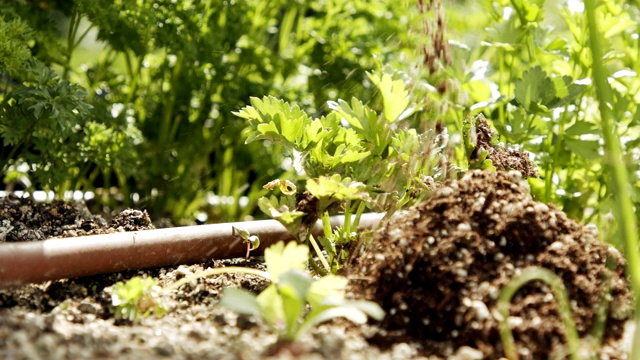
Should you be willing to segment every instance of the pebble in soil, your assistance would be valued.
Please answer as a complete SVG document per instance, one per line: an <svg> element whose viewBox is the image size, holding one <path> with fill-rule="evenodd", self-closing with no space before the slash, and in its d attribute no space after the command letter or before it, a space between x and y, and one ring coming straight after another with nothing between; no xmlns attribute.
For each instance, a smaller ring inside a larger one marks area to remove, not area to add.
<svg viewBox="0 0 640 360"><path fill-rule="evenodd" d="M374 236L370 244L353 265L350 276L355 294L377 302L388 312L378 331L371 335L371 341L380 344L390 344L401 340L416 342L424 355L448 357L461 348L475 349L488 359L499 359L503 353L494 312L500 289L525 267L538 266L550 269L564 281L579 334L582 338L591 331L597 309L609 278L611 303L599 358L625 358L618 343L622 336L624 324L631 314L631 295L623 273L624 259L616 250L600 241L596 229L578 224L554 206L533 201L527 183L517 171L484 172L471 171L460 180L449 182L435 190L430 200L413 208L389 223ZM558 315L556 302L548 287L540 282L533 282L520 289L511 302L510 322L521 359L547 359L561 353L565 342L563 325ZM613 264L607 267L607 258Z"/></svg>

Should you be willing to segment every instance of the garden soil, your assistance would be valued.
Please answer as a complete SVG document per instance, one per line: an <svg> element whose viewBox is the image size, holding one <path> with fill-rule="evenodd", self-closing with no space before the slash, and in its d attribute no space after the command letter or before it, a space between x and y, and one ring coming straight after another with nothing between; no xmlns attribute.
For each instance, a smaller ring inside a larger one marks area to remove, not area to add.
<svg viewBox="0 0 640 360"><path fill-rule="evenodd" d="M395 216L358 247L347 274L350 279L350 296L369 299L380 303L388 314L383 322L356 326L340 320L321 325L295 345L273 348L276 337L262 322L251 317L237 315L217 305L222 288L237 285L258 293L268 285L264 280L250 275L227 274L200 279L167 294L165 301L170 310L163 318L148 317L135 322L115 320L110 295L104 290L117 282L136 276L154 277L162 287L206 268L239 265L244 266L244 259L217 259L194 265L161 268L47 282L0 290L0 359L155 358L198 359L308 358L313 359L407 359L411 358L456 359L499 359L502 355L495 310L496 299L502 286L523 269L530 266L542 266L553 271L565 281L579 333L583 337L591 332L602 297L610 302L599 359L623 359L623 329L631 314L631 295L622 272L624 264L621 254L597 240L596 229L579 225L553 206L533 201L520 174L514 171L493 173L476 171L434 189L430 200ZM80 204L57 202L42 204L11 197L0 202L0 241L41 240L45 238L145 229L153 227L146 213L129 209L108 222L90 213ZM512 300L510 323L521 359L563 358L564 332L551 291L543 283L535 282L524 287ZM252 258L246 265L264 270L262 258ZM595 349L592 343L585 341L583 349Z"/></svg>

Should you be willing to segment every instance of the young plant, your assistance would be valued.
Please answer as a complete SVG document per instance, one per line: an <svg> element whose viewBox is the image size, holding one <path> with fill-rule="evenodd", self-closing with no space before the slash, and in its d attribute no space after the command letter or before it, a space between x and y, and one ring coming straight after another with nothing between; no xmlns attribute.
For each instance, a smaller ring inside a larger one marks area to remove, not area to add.
<svg viewBox="0 0 640 360"><path fill-rule="evenodd" d="M285 246L282 241L265 250L265 261L272 284L257 296L244 290L233 288L225 289L220 304L239 313L256 316L267 322L277 333L279 341L295 341L318 324L339 317L343 317L357 324L365 323L368 316L378 320L383 318L384 312L377 304L366 301L355 301L345 299L346 278L334 275L328 275L317 280L313 279L306 270L309 251L306 246L290 242Z"/></svg>
<svg viewBox="0 0 640 360"><path fill-rule="evenodd" d="M256 249L260 246L260 242L259 237L255 235L251 235L247 230L240 228L232 227L232 234L242 239L247 245L247 249L245 257L245 264L248 260L250 252Z"/></svg>
<svg viewBox="0 0 640 360"><path fill-rule="evenodd" d="M319 118L313 118L297 105L291 105L274 97L252 98L250 105L233 114L247 120L249 127L247 144L257 140L269 140L282 146L285 153L295 159L301 159L302 178L306 178L306 190L297 198L292 195L296 189L295 185L286 188L268 184L267 188L281 187L282 197L261 198L258 203L263 212L281 222L298 240L314 247L327 272L336 272L346 255L337 248L355 239L352 233L357 228L359 216L368 208L376 207L391 212L398 206L402 207L420 199L417 189L425 185L420 178L435 173L437 159L433 155L439 151L433 145L431 132L419 134L402 121L415 114L415 106L410 106L412 101L404 82L387 74L370 73L368 78L378 89L382 99L383 109L380 114L355 97L349 102L341 100L327 102L330 112ZM307 227L314 223L316 219L322 219L325 226L324 236L319 239L330 260L325 259ZM329 214L336 209L343 209L347 220L345 227L334 234L328 226ZM352 213L356 217L351 221Z"/></svg>
<svg viewBox="0 0 640 360"><path fill-rule="evenodd" d="M162 293L162 289L153 278L143 278L136 276L125 282L118 282L105 291L111 294L112 304L115 308L115 317L134 321L140 318L144 318L152 314L159 317L163 315L167 310L160 297Z"/></svg>

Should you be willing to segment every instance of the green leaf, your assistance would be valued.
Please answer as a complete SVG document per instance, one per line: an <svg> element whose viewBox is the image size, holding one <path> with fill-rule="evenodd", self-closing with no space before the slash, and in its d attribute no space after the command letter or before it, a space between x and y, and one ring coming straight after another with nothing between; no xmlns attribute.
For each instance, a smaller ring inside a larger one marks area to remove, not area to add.
<svg viewBox="0 0 640 360"><path fill-rule="evenodd" d="M260 139L269 139L275 141L281 141L293 148L299 151L303 151L309 145L308 140L308 136L305 136L305 131L312 122L312 119L296 105L291 106L287 103L272 96L267 96L260 99L253 96L250 100L252 105L244 108L237 112L233 112L234 115L248 120L251 127L248 135L247 143Z"/></svg>
<svg viewBox="0 0 640 360"><path fill-rule="evenodd" d="M136 276L123 283L119 282L113 285L108 291L111 295L112 301L112 305L116 307L115 314L115 318L124 318L132 321L149 316L152 313L157 316L161 316L167 311L160 297L160 288L154 278L144 278Z"/></svg>
<svg viewBox="0 0 640 360"><path fill-rule="evenodd" d="M325 199L332 198L338 200L370 200L365 184L355 181L348 177L343 179L339 174L335 174L330 177L325 176L321 176L317 179L310 179L307 181L306 188L311 194L320 199Z"/></svg>
<svg viewBox="0 0 640 360"><path fill-rule="evenodd" d="M534 113L543 112L544 110L540 108L541 103L550 91L554 91L554 86L552 81L547 76L540 66L537 66L528 70L523 72L523 78L516 80L515 87L515 96L517 101L528 110Z"/></svg>
<svg viewBox="0 0 640 360"><path fill-rule="evenodd" d="M305 298L313 280L307 272L295 269L285 272L278 277L276 285L279 293L282 299L283 312L286 325L287 338L293 339L295 331L298 326L298 322L305 309L306 302Z"/></svg>
<svg viewBox="0 0 640 360"><path fill-rule="evenodd" d="M273 194L270 198L262 197L258 200L258 206L264 213L286 225L293 224L298 220L306 214L306 213L295 210L295 204L291 201L294 198L290 196L282 196L279 201Z"/></svg>
<svg viewBox="0 0 640 360"><path fill-rule="evenodd" d="M537 66L528 70L523 73L523 78L516 81L515 90L515 96L517 101L526 109L533 114L546 113L551 109L563 106L568 103L582 93L586 87L583 85L574 84L572 78L568 76L558 77L549 77L546 72L542 70L541 66Z"/></svg>
<svg viewBox="0 0 640 360"><path fill-rule="evenodd" d="M404 82L401 80L393 80L389 74L383 74L381 78L380 75L375 73L367 73L368 77L380 91L383 99L384 113L384 117L389 124L408 116L414 111L411 109L407 110L410 99L408 90L405 89Z"/></svg>
<svg viewBox="0 0 640 360"><path fill-rule="evenodd" d="M303 212L295 210L296 205L295 202L295 198L292 196L282 195L279 200L273 195L268 198L264 197L259 198L257 203L260 210L272 218L278 221L293 235L297 238L303 218L306 214Z"/></svg>
<svg viewBox="0 0 640 360"><path fill-rule="evenodd" d="M595 124L583 120L579 120L569 127L570 128L565 129L565 135L573 137L574 136L579 136L585 134L594 134L598 132L598 130Z"/></svg>
<svg viewBox="0 0 640 360"><path fill-rule="evenodd" d="M256 300L261 310L261 317L268 323L280 332L285 331L285 317L283 307L283 300L279 293L275 284L271 284L257 296Z"/></svg>
<svg viewBox="0 0 640 360"><path fill-rule="evenodd" d="M299 328L296 335L298 337L309 331L310 329L319 324L339 317L343 317L356 324L362 324L366 323L368 315L377 320L381 320L385 313L379 305L371 302L365 301L351 302L353 301L345 301L338 305L332 306L317 312L312 310L307 316Z"/></svg>
<svg viewBox="0 0 640 360"><path fill-rule="evenodd" d="M292 269L281 274L276 280L276 286L281 293L286 290L288 292L295 298L304 303L310 288L313 282L313 280L307 271L296 269Z"/></svg>
<svg viewBox="0 0 640 360"><path fill-rule="evenodd" d="M340 98L337 102L329 101L328 106L342 118L348 122L357 133L362 135L362 137L374 146L374 154L380 153L386 145L387 137L385 135L389 130L387 125L374 110L371 109L356 98L353 97L350 104Z"/></svg>
<svg viewBox="0 0 640 360"><path fill-rule="evenodd" d="M600 157L598 150L600 149L599 141L595 140L584 140L568 138L565 138L564 142L566 147L568 151L575 153L580 156L587 159L596 159Z"/></svg>
<svg viewBox="0 0 640 360"><path fill-rule="evenodd" d="M262 316L262 309L255 295L243 289L229 287L224 289L221 299L219 303L222 306L239 313L249 315Z"/></svg>
<svg viewBox="0 0 640 360"><path fill-rule="evenodd" d="M371 301L353 300L347 300L346 305L357 308L365 313L370 317L378 321L380 321L384 318L385 314L384 310L376 303Z"/></svg>
<svg viewBox="0 0 640 360"><path fill-rule="evenodd" d="M313 282L307 294L307 300L313 309L322 305L326 298L330 298L343 300L348 282L346 278L339 276L330 274L319 279Z"/></svg>
<svg viewBox="0 0 640 360"><path fill-rule="evenodd" d="M280 241L265 250L265 262L268 271L275 280L282 274L291 270L305 270L309 252L308 247L292 242L288 242L285 247L284 242Z"/></svg>

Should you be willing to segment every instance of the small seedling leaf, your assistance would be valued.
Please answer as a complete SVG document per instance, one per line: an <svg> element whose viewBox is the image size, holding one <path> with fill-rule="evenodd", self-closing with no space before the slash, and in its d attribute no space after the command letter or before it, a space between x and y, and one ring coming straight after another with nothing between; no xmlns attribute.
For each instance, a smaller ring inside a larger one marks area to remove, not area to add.
<svg viewBox="0 0 640 360"><path fill-rule="evenodd" d="M257 300L255 295L243 289L229 287L224 289L221 300L219 304L229 309L242 314L261 316L262 310Z"/></svg>
<svg viewBox="0 0 640 360"><path fill-rule="evenodd" d="M294 242L290 242L285 245L282 241L273 245L265 250L265 260L267 268L273 279L278 279L280 275L290 270L305 270L309 252L307 247Z"/></svg>
<svg viewBox="0 0 640 360"><path fill-rule="evenodd" d="M305 319L299 328L296 336L300 336L307 332L315 326L321 323L341 317L345 318L356 324L364 324L367 320L367 315L362 311L354 307L346 306L338 306L336 307L332 307L317 313L310 313Z"/></svg>
<svg viewBox="0 0 640 360"><path fill-rule="evenodd" d="M330 298L338 299L342 300L344 297L346 287L348 282L347 279L341 276L332 275L328 275L312 283L307 295L307 300L311 306L313 308L324 305L325 299Z"/></svg>
<svg viewBox="0 0 640 360"><path fill-rule="evenodd" d="M272 326L280 331L282 331L285 327L285 316L283 310L283 301L277 289L275 284L271 284L255 298L261 309L261 317Z"/></svg>
<svg viewBox="0 0 640 360"><path fill-rule="evenodd" d="M278 277L276 285L282 301L282 308L287 330L287 339L294 335L299 320L305 310L306 300L305 302L306 295L313 280L309 274L302 270L291 270L282 274Z"/></svg>

